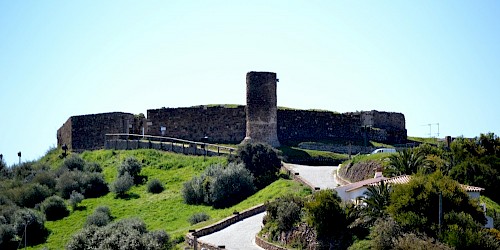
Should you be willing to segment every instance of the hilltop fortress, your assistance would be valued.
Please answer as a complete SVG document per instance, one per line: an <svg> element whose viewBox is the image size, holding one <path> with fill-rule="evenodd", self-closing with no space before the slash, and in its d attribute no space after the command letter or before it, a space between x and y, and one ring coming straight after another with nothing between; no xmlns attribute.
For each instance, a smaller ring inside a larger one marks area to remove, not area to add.
<svg viewBox="0 0 500 250"><path fill-rule="evenodd" d="M73 151L91 150L104 148L106 134L118 133L141 134L171 137L194 141L199 141L205 138L211 143L226 143L235 144L245 141L264 142L276 147L282 144L294 144L299 142L318 141L367 141L371 140L391 144L405 143L407 139L407 134L404 115L400 113L372 111L347 113L340 114L335 112L325 111L282 109L277 108L276 88L278 80L275 73L267 72L249 72L246 77L247 91L247 105L219 105L178 108L164 108L147 110L147 116L119 112L74 116L70 117L57 132L58 146L66 145Z"/></svg>

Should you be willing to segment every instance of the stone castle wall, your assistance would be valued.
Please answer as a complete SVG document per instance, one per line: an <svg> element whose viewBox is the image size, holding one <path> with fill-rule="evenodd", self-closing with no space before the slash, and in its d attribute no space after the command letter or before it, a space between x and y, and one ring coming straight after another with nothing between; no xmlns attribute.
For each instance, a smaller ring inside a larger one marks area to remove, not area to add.
<svg viewBox="0 0 500 250"><path fill-rule="evenodd" d="M283 143L292 142L327 140L344 140L361 141L365 139L389 143L402 143L406 141L406 131L400 122L384 126L383 119L378 116L377 111L369 111L378 119L375 124L384 128L371 127L365 128L361 113L352 113L340 114L332 112L299 110L285 110L279 109L277 113L277 132L279 141ZM228 143L239 143L245 138L246 124L246 115L244 105L232 108L202 106L189 108L167 108L148 110L147 117L147 134L161 136L161 135L189 140L198 141L207 135L209 142ZM398 121L402 117L404 125L404 114L383 112L385 117L391 121ZM164 129L162 135L162 126Z"/></svg>
<svg viewBox="0 0 500 250"><path fill-rule="evenodd" d="M161 136L165 136L195 141L201 141L205 136L208 137L208 142L229 143L239 143L244 139L246 131L246 119L245 106L231 107L233 108L198 106L200 107L182 108L167 108L147 110L147 134Z"/></svg>
<svg viewBox="0 0 500 250"><path fill-rule="evenodd" d="M57 132L58 146L65 144L72 150L79 151L104 148L105 134L118 133L125 133L142 134L142 127L147 135L165 136L194 141L203 141L203 137L208 137L208 142L239 144L246 136L246 115L245 106L228 107L220 106L199 106L187 108L166 108L147 110L147 119L128 113L119 112L89 115L75 116L70 117ZM375 111L339 114L334 112L278 109L277 114L277 133L280 143L294 143L308 141L337 140L346 141L368 141L372 140L392 144L405 143L407 138L403 114Z"/></svg>
<svg viewBox="0 0 500 250"><path fill-rule="evenodd" d="M60 146L66 144L70 150L78 151L100 149L104 147L105 138L105 134L112 133L128 133L138 129L133 126L137 126L133 114L120 112L109 113L77 116L71 116L57 132L58 144Z"/></svg>

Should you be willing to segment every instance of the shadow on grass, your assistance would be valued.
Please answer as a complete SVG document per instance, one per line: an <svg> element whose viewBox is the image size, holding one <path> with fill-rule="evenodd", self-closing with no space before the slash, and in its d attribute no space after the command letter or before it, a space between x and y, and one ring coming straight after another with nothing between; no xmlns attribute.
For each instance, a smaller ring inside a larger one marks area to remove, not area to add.
<svg viewBox="0 0 500 250"><path fill-rule="evenodd" d="M87 209L87 207L85 206L78 206L74 208L73 211L86 211Z"/></svg>
<svg viewBox="0 0 500 250"><path fill-rule="evenodd" d="M129 200L137 199L141 196L135 193L124 193L126 194L116 195L115 198L123 199L128 201Z"/></svg>

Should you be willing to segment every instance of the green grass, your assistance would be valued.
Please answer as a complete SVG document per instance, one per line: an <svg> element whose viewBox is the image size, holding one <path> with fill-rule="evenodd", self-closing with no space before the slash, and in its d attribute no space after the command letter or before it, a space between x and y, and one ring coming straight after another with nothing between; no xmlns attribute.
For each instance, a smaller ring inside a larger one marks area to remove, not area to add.
<svg viewBox="0 0 500 250"><path fill-rule="evenodd" d="M232 207L224 209L214 209L208 206L200 205L188 205L183 202L181 191L184 182L199 174L210 164L227 162L226 158L216 157L208 157L205 162L202 156L188 156L146 149L142 150L117 151L109 150L88 151L81 154L83 159L101 164L105 178L108 183L115 179L117 166L127 157L133 156L145 164L140 174L150 179L156 178L165 184L165 191L159 194L151 194L147 192L146 184L135 186L129 191L126 199L116 198L114 194L110 193L102 197L91 199L86 199L79 205L80 209L75 210L67 217L58 221L46 222L47 227L51 233L46 243L30 249L39 249L46 247L50 249L63 249L73 234L82 228L88 215L92 213L96 207L103 205L108 206L115 220L132 217L138 217L144 220L150 230L164 229L174 238L182 237L191 229L199 228L216 222L231 215L235 211L241 211L277 197L290 194L307 195L311 190L294 181L281 179L277 181L238 204ZM53 150L39 161L49 164L60 165L63 161L56 155L61 153L57 150ZM188 221L191 214L205 212L210 216L210 220L191 226Z"/></svg>
<svg viewBox="0 0 500 250"><path fill-rule="evenodd" d="M347 165L350 163L355 164L361 162L370 161L378 161L382 162L383 166L387 163L390 156L391 155L395 153L378 153L376 154L372 154L366 155L362 154L355 156L350 160L348 160L342 163L342 165Z"/></svg>
<svg viewBox="0 0 500 250"><path fill-rule="evenodd" d="M285 161L292 163L304 164L313 165L336 165L348 159L348 155L342 154L326 151L310 150L298 148L298 147L283 146L279 148Z"/></svg>
<svg viewBox="0 0 500 250"><path fill-rule="evenodd" d="M494 201L489 198L485 196L480 196L480 202L485 204L487 209L487 214L491 216L495 211L498 215L500 212L500 205Z"/></svg>
<svg viewBox="0 0 500 250"><path fill-rule="evenodd" d="M370 143L373 147L382 148L394 148L394 146L392 145L390 145L374 141L370 141Z"/></svg>
<svg viewBox="0 0 500 250"><path fill-rule="evenodd" d="M408 136L408 140L411 141L423 143L426 143L434 145L438 145L439 142L437 138L432 138L416 137L412 137Z"/></svg>

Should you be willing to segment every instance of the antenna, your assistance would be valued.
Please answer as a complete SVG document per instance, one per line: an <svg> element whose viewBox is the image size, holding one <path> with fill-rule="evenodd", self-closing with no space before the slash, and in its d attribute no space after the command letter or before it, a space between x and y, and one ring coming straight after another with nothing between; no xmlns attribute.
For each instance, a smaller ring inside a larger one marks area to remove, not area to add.
<svg viewBox="0 0 500 250"><path fill-rule="evenodd" d="M428 135L430 139L431 138L433 137L432 131L432 127L433 125L437 125L437 131L436 135L438 139L440 135L440 126L439 128L440 124L438 123L428 123L430 124L425 124L420 126L429 126L429 131Z"/></svg>

